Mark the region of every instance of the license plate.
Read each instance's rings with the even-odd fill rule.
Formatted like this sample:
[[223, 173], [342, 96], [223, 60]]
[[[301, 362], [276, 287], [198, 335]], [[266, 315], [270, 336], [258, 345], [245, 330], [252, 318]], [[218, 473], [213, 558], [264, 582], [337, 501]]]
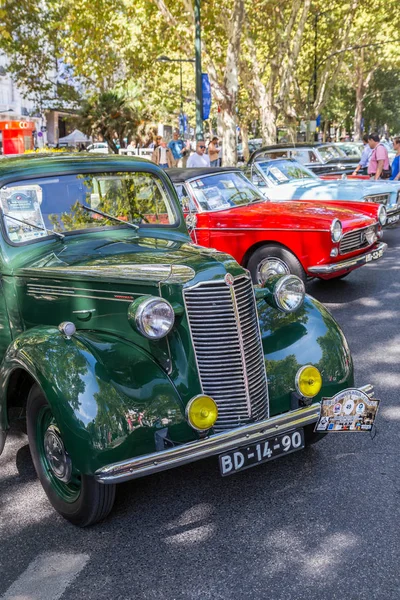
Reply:
[[384, 252], [384, 250], [382, 249], [380, 250], [376, 250], [366, 255], [365, 260], [366, 263], [376, 260], [382, 257]]
[[219, 455], [219, 462], [221, 475], [224, 476], [230, 475], [281, 456], [304, 448], [304, 432], [302, 428], [297, 430], [263, 440], [255, 444], [242, 447], [224, 454]]
[[388, 216], [387, 220], [387, 224], [392, 224], [398, 222], [400, 219], [400, 214], [396, 214], [398, 215]]

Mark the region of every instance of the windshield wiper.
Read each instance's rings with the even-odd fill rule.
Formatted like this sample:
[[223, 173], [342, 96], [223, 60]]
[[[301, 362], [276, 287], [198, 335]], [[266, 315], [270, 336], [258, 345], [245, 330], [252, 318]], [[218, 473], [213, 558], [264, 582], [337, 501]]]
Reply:
[[64, 240], [65, 236], [65, 235], [45, 227], [41, 227], [37, 225], [24, 220], [21, 220], [12, 216], [8, 214], [3, 213], [3, 217], [9, 219], [11, 219], [25, 225], [32, 227], [41, 231], [45, 230], [47, 232], [51, 235], [55, 235], [56, 236], [60, 238], [58, 239]]
[[93, 212], [94, 213], [104, 217], [105, 218], [119, 222], [125, 225], [127, 225], [137, 230], [139, 229], [139, 226], [135, 224], [112, 215], [110, 215], [102, 211], [100, 211], [84, 205], [78, 202], [77, 205], [81, 208], [89, 212]]

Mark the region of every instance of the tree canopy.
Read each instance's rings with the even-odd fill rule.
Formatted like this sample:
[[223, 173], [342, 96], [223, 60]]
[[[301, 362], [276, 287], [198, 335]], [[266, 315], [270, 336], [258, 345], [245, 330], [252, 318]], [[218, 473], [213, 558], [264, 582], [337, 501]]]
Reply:
[[[217, 121], [222, 133], [225, 163], [235, 161], [237, 129], [239, 125], [245, 138], [249, 129], [270, 143], [275, 141], [278, 127], [286, 127], [288, 137], [294, 137], [300, 121], [322, 116], [322, 120], [353, 130], [358, 137], [366, 127], [380, 128], [386, 125], [396, 132], [400, 130], [396, 107], [396, 93], [400, 77], [400, 50], [396, 40], [396, 23], [397, 3], [393, 0], [332, 0], [328, 7], [319, 0], [210, 0], [201, 3], [203, 70], [209, 74], [214, 102], [210, 119], [215, 128]], [[107, 93], [130, 101], [128, 133], [148, 122], [168, 122], [177, 125], [181, 102], [179, 63], [156, 61], [161, 55], [192, 60], [194, 55], [194, 23], [193, 0], [44, 0], [40, 3], [23, 0], [7, 0], [0, 10], [0, 49], [8, 55], [10, 73], [41, 111], [55, 103], [68, 103], [94, 122], [100, 105], [105, 109]], [[186, 61], [182, 64], [183, 80], [182, 92], [184, 110], [194, 126], [194, 65]], [[118, 133], [115, 121], [112, 125]]]

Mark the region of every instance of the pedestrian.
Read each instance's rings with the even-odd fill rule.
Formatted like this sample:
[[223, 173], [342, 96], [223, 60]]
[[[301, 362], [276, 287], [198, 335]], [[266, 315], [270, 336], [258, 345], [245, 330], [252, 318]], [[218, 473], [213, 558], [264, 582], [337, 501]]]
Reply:
[[173, 166], [178, 167], [182, 167], [182, 160], [186, 153], [186, 147], [185, 142], [181, 139], [179, 139], [179, 134], [176, 130], [173, 134], [173, 139], [168, 143], [168, 147], [171, 151], [173, 156]]
[[393, 147], [396, 152], [396, 155], [392, 163], [392, 173], [390, 179], [396, 181], [400, 180], [400, 137], [395, 137], [393, 140]]
[[368, 143], [368, 136], [369, 135], [365, 134], [362, 139], [364, 147], [361, 156], [360, 161], [353, 173], [353, 175], [357, 175], [361, 170], [361, 174], [366, 175], [369, 162], [372, 151]]
[[379, 135], [374, 133], [368, 136], [368, 143], [372, 151], [368, 166], [368, 175], [375, 180], [390, 178], [391, 174], [390, 164], [387, 149], [380, 141]]
[[210, 166], [214, 167], [218, 167], [219, 165], [219, 155], [220, 149], [218, 143], [219, 142], [218, 137], [213, 137], [209, 144], [208, 149], [208, 153], [210, 162]]
[[173, 165], [173, 158], [171, 150], [168, 148], [166, 143], [161, 136], [157, 136], [156, 141], [157, 145], [152, 154], [152, 161], [154, 162], [162, 168], [165, 169], [171, 168]]
[[196, 143], [196, 151], [189, 158], [187, 162], [187, 168], [198, 167], [210, 167], [210, 160], [209, 155], [204, 154], [206, 148], [204, 140], [198, 140]]

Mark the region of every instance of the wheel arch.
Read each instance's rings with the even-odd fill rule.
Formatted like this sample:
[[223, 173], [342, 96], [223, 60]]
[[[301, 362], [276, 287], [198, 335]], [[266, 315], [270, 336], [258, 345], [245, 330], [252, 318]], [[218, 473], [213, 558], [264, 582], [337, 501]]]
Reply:
[[287, 251], [295, 257], [302, 265], [302, 262], [298, 256], [287, 246], [281, 243], [274, 240], [263, 240], [255, 243], [249, 248], [246, 251], [244, 255], [241, 263], [243, 267], [247, 268], [250, 259], [254, 252], [263, 247], [268, 246], [278, 246], [283, 249]]

